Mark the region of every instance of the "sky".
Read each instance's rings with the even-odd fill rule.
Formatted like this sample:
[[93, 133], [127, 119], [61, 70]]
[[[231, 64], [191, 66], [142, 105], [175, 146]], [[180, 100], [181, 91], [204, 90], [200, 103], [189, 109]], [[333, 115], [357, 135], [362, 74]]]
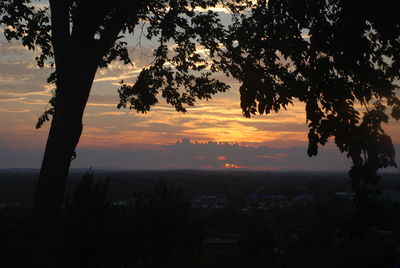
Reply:
[[[274, 170], [348, 170], [352, 163], [330, 143], [325, 148], [321, 148], [318, 156], [310, 159], [307, 155], [307, 124], [305, 118], [304, 105], [296, 102], [286, 110], [265, 116], [243, 117], [240, 107], [240, 97], [237, 82], [220, 77], [232, 86], [229, 92], [216, 95], [209, 101], [199, 101], [184, 114], [178, 112], [161, 100], [147, 115], [117, 108], [118, 98], [118, 82], [122, 80], [133, 82], [141, 69], [152, 61], [152, 48], [156, 45], [151, 42], [143, 42], [141, 47], [137, 46], [138, 40], [129, 38], [129, 52], [133, 61], [133, 65], [123, 65], [117, 62], [111, 64], [109, 68], [98, 70], [83, 120], [84, 130], [77, 149], [77, 157], [72, 163], [72, 168], [113, 168], [136, 169], [227, 169]], [[34, 62], [35, 53], [23, 48], [18, 42], [8, 43], [0, 36], [0, 140], [0, 168], [40, 168], [41, 161], [49, 127], [48, 122], [39, 130], [35, 129], [37, 118], [45, 110], [53, 85], [45, 83], [51, 71], [49, 68], [39, 69]], [[399, 150], [400, 138], [399, 123], [392, 120], [385, 128]]]

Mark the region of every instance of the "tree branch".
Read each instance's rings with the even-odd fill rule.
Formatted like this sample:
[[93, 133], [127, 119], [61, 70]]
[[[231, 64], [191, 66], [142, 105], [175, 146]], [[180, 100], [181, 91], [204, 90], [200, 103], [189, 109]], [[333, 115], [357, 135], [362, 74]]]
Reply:
[[51, 20], [52, 28], [51, 26], [52, 34], [52, 42], [57, 70], [63, 72], [62, 68], [64, 68], [69, 65], [66, 64], [68, 59], [68, 51], [70, 34], [69, 11], [69, 6], [67, 1], [61, 0], [50, 0]]
[[[93, 41], [95, 35], [101, 25], [104, 21], [105, 17], [111, 8], [105, 1], [97, 1], [95, 6], [91, 1], [79, 1], [77, 4], [76, 11], [73, 15], [73, 23], [72, 36], [77, 36], [78, 39], [82, 40], [86, 40]], [[90, 16], [87, 15], [90, 14]]]
[[105, 27], [101, 34], [100, 38], [97, 43], [97, 55], [99, 59], [106, 55], [107, 51], [112, 47], [118, 38], [120, 32], [124, 29], [124, 25], [128, 17], [136, 23], [138, 20], [138, 12], [140, 9], [140, 4], [136, 5], [132, 11], [131, 4], [126, 3], [126, 5], [122, 5], [117, 8], [115, 12], [110, 19], [108, 24], [103, 26]]

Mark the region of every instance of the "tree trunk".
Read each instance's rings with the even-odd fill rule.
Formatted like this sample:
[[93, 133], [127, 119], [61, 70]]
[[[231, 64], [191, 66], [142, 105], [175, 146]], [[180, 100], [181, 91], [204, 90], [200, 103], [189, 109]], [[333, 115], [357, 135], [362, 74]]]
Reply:
[[57, 252], [59, 223], [62, 207], [65, 187], [69, 169], [73, 154], [78, 143], [83, 129], [82, 119], [85, 108], [100, 59], [105, 56], [116, 40], [123, 24], [122, 18], [118, 15], [109, 28], [105, 30], [101, 39], [96, 41], [93, 37], [94, 32], [90, 32], [90, 28], [86, 27], [87, 23], [78, 24], [71, 28], [69, 1], [49, 0], [51, 13], [52, 39], [56, 69], [56, 88], [55, 110], [50, 129], [37, 185], [33, 211], [33, 221], [34, 234], [32, 242], [35, 249], [32, 263], [32, 267], [60, 267], [57, 263]]
[[59, 212], [62, 205], [63, 194], [70, 164], [71, 158], [81, 135], [82, 129], [82, 117], [75, 114], [75, 112], [69, 109], [58, 109], [52, 121], [44, 156], [37, 185], [34, 203], [34, 213], [35, 221], [40, 228], [49, 229], [54, 226], [54, 222], [58, 217]]
[[[72, 157], [83, 130], [82, 120], [83, 114], [92, 85], [97, 68], [97, 62], [92, 60], [88, 59], [87, 54], [81, 52], [86, 51], [81, 47], [73, 50], [74, 54], [70, 61], [67, 68], [63, 68], [57, 69], [57, 86], [55, 108], [55, 112], [53, 116], [37, 185], [33, 208], [34, 234], [33, 241], [35, 249], [35, 257], [38, 261], [33, 261], [35, 267], [53, 266], [58, 261], [59, 237], [60, 216], [62, 209], [65, 186]], [[49, 256], [53, 256], [54, 260], [50, 260]]]

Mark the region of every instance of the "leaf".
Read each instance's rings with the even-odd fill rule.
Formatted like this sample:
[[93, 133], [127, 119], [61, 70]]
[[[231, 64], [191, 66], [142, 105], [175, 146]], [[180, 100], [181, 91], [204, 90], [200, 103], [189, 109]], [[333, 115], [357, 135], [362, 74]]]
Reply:
[[311, 130], [310, 131], [308, 135], [309, 142], [308, 146], [307, 153], [309, 157], [316, 156], [318, 153], [318, 145], [317, 143], [318, 139], [316, 134]]
[[400, 106], [398, 103], [396, 106], [395, 104], [392, 108], [391, 116], [396, 120], [399, 121], [400, 119]]

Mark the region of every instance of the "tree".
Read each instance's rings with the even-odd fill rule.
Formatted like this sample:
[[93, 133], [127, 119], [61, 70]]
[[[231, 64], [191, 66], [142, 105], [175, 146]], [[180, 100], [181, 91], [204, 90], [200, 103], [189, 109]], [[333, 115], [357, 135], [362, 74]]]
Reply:
[[[117, 107], [127, 107], [142, 112], [150, 111], [150, 106], [157, 103], [157, 94], [161, 94], [177, 111], [185, 112], [185, 105], [193, 105], [196, 99], [209, 99], [211, 95], [229, 89], [226, 85], [211, 77], [211, 72], [207, 70], [207, 61], [196, 52], [196, 42], [213, 51], [219, 46], [214, 40], [216, 35], [222, 33], [222, 26], [215, 12], [195, 13], [194, 9], [211, 7], [217, 4], [218, 0], [170, 1], [96, 1], [95, 5], [89, 1], [49, 1], [49, 7], [38, 8], [31, 4], [31, 0], [3, 0], [0, 5], [1, 23], [6, 26], [4, 33], [8, 40], [17, 39], [22, 40], [22, 44], [32, 50], [38, 48], [41, 54], [36, 59], [40, 68], [50, 61], [50, 65], [56, 66], [48, 81], [56, 84], [55, 94], [49, 103], [53, 106], [40, 117], [37, 126], [39, 127], [52, 116], [51, 125], [39, 177], [34, 205], [35, 224], [44, 232], [55, 228], [61, 207], [66, 180], [70, 163], [82, 132], [82, 117], [97, 68], [106, 68], [109, 63], [117, 59], [127, 64], [131, 63], [127, 48], [127, 43], [121, 40], [125, 34], [133, 34], [136, 26], [144, 22], [149, 24], [146, 38], [155, 39], [160, 43], [155, 53], [155, 60], [150, 67], [143, 69], [134, 86], [123, 84], [120, 90], [121, 102]], [[176, 45], [173, 56], [169, 51], [168, 46], [172, 42]]]
[[[222, 72], [239, 80], [243, 113], [248, 117], [258, 112], [262, 114], [285, 108], [296, 99], [306, 104], [307, 120], [310, 129], [308, 155], [317, 155], [318, 145], [324, 145], [332, 136], [340, 150], [353, 160], [353, 166], [350, 172], [358, 200], [368, 197], [368, 184], [378, 182], [377, 169], [395, 165], [392, 141], [384, 132], [381, 124], [388, 121], [385, 107], [392, 107], [392, 118], [400, 119], [400, 102], [395, 93], [398, 88], [394, 81], [399, 78], [399, 21], [392, 3], [365, 3], [360, 1], [306, 0], [261, 0], [254, 3], [245, 0], [225, 1], [212, 0], [126, 1], [96, 1], [96, 6], [87, 1], [72, 0], [64, 1], [50, 0], [50, 8], [36, 8], [30, 4], [30, 0], [3, 0], [0, 4], [1, 24], [7, 26], [4, 32], [7, 39], [21, 39], [23, 44], [32, 50], [38, 47], [41, 53], [36, 59], [41, 68], [48, 62], [55, 65], [55, 71], [48, 79], [56, 85], [55, 95], [50, 102], [53, 106], [39, 118], [38, 127], [52, 115], [51, 126], [39, 178], [34, 208], [36, 223], [44, 230], [55, 228], [62, 200], [68, 170], [82, 131], [82, 117], [96, 71], [117, 59], [129, 65], [130, 61], [123, 35], [134, 33], [134, 28], [144, 22], [149, 24], [144, 38], [157, 40], [159, 46], [154, 52], [154, 62], [148, 67], [144, 68], [132, 87], [122, 82], [118, 107], [125, 107], [146, 113], [156, 103], [158, 93], [178, 111], [185, 112], [185, 105], [193, 105], [196, 99], [209, 99], [213, 94], [227, 90], [228, 86], [212, 77], [212, 73]], [[224, 4], [232, 11], [233, 23], [228, 28], [223, 25], [215, 12], [195, 12], [196, 8], [212, 7], [218, 3]], [[195, 51], [198, 44], [208, 50], [209, 59], [204, 58]]]
[[[95, 256], [102, 252], [106, 251], [111, 247], [108, 245], [113, 243], [110, 232], [110, 202], [108, 197], [109, 189], [109, 181], [108, 177], [105, 181], [95, 180], [94, 171], [90, 170], [84, 174], [75, 187], [71, 197], [65, 205], [63, 212], [63, 220], [61, 225], [63, 226], [63, 247], [68, 256], [69, 261], [78, 263], [76, 267], [90, 267], [99, 266], [98, 261]], [[107, 253], [102, 254], [107, 255]]]
[[265, 114], [285, 108], [295, 100], [305, 103], [309, 134], [308, 156], [316, 156], [318, 152], [318, 145], [325, 145], [331, 136], [339, 150], [352, 160], [353, 164], [350, 173], [357, 211], [366, 216], [371, 203], [369, 185], [377, 183], [379, 179], [377, 170], [391, 166], [396, 166], [394, 149], [391, 138], [385, 133], [382, 124], [388, 122], [389, 118], [386, 110], [391, 107], [391, 116], [396, 120], [400, 120], [400, 100], [397, 94], [399, 87], [397, 82], [400, 77], [400, 20], [395, 10], [394, 2], [314, 0], [262, 0], [253, 5], [249, 12], [236, 14], [234, 22], [224, 43], [226, 50], [220, 54], [220, 68], [240, 81], [241, 105], [244, 114], [247, 118], [256, 113]]

